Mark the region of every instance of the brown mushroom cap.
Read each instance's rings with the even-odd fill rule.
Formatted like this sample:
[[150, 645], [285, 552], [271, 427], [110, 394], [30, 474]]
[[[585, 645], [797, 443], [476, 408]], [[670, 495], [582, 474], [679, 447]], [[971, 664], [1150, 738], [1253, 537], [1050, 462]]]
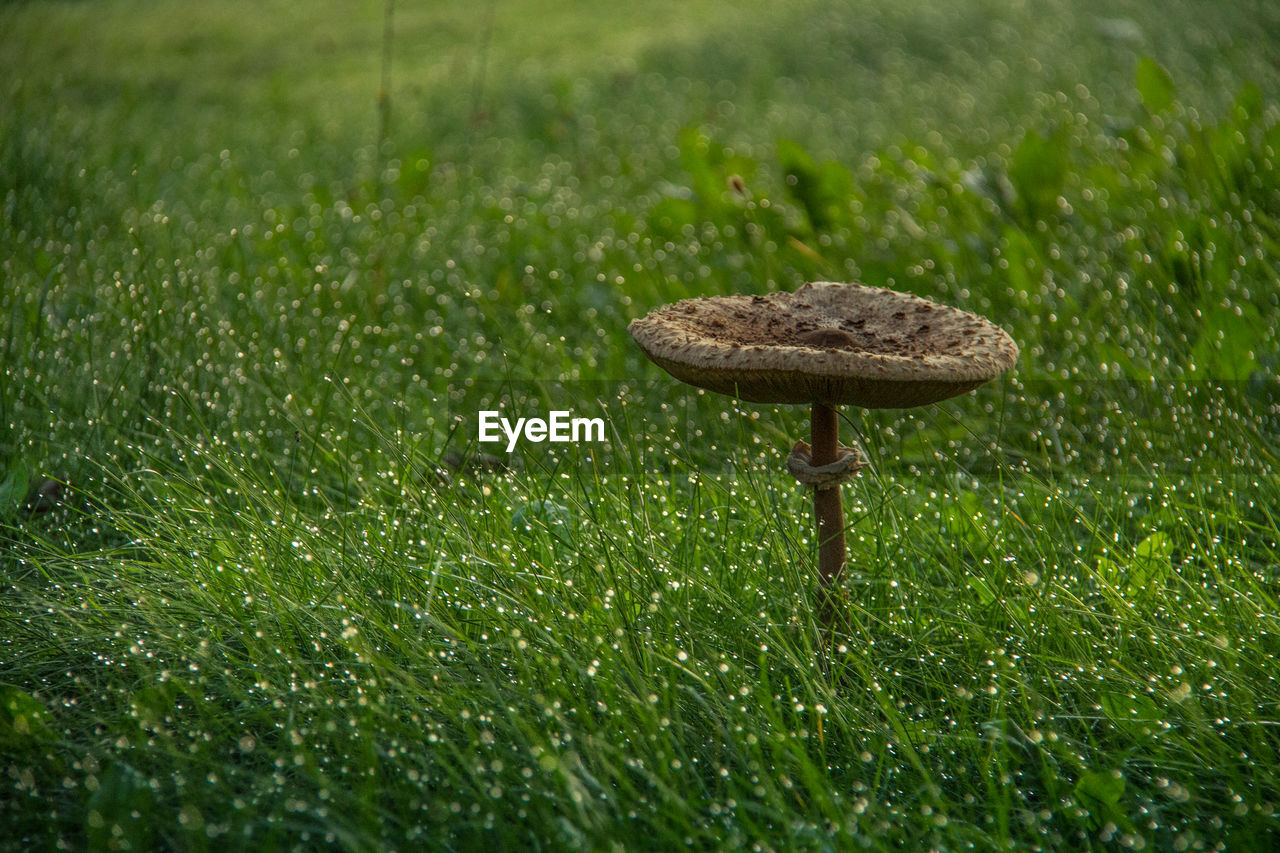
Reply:
[[817, 282], [804, 285], [794, 292], [689, 299], [659, 308], [629, 325], [629, 332], [650, 359], [681, 381], [753, 402], [851, 404], [867, 408], [905, 408], [928, 404], [967, 392], [999, 375], [1015, 363], [1019, 348], [1003, 330], [982, 317], [909, 294], [855, 284]]

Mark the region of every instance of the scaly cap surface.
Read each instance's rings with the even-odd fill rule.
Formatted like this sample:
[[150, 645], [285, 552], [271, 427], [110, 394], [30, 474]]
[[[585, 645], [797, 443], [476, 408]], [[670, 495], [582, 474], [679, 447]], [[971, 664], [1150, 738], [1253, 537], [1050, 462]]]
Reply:
[[758, 403], [797, 403], [850, 404], [868, 408], [905, 408], [928, 404], [962, 394], [998, 376], [1016, 362], [1019, 348], [1002, 329], [980, 316], [905, 293], [860, 284], [807, 283], [794, 292], [687, 299], [658, 309], [630, 324], [628, 331], [651, 360], [683, 382]]

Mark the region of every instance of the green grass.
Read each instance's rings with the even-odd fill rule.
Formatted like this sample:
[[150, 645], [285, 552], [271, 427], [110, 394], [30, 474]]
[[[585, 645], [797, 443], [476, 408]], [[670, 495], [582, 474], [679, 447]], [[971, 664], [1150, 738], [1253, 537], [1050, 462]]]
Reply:
[[[1063, 2], [645, 4], [631, 15], [578, 3], [396, 4], [388, 126], [379, 140], [382, 3], [109, 3], [9, 3], [0, 12], [0, 846], [9, 849], [571, 849], [721, 847], [772, 849], [1268, 849], [1279, 834], [1280, 685], [1279, 430], [1280, 88], [1273, 63], [1280, 12], [1263, 1], [1216, 4]], [[647, 362], [624, 333], [628, 320], [685, 295], [789, 289], [818, 278], [888, 285], [983, 313], [1009, 330], [1024, 352], [1017, 369], [974, 394], [916, 411], [843, 412], [845, 440], [860, 439], [874, 463], [846, 492], [851, 627], [820, 667], [809, 503], [784, 468], [807, 413], [691, 392]], [[499, 407], [517, 417], [563, 408], [608, 421], [607, 445], [523, 445], [503, 469], [455, 473], [446, 460], [476, 450], [478, 410]], [[29, 511], [44, 477], [71, 483], [52, 512]]]

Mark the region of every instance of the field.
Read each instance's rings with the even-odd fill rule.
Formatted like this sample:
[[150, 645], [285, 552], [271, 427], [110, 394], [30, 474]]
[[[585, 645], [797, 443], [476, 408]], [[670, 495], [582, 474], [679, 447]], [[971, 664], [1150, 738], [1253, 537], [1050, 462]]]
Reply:
[[[1264, 0], [1179, 1], [968, 0], [576, 3], [101, 0], [0, 5], [0, 849], [938, 849], [1268, 850], [1280, 840], [1280, 78], [1280, 6]], [[811, 498], [788, 474], [784, 458], [809, 423], [803, 407], [750, 404], [683, 386], [647, 360], [626, 334], [628, 321], [685, 296], [790, 290], [815, 279], [885, 285], [983, 314], [1009, 331], [1023, 352], [1015, 369], [971, 394], [909, 411], [843, 409], [841, 429], [873, 462], [845, 492], [848, 616], [831, 639], [818, 621]], [[479, 444], [480, 411], [527, 418], [558, 410], [605, 421], [605, 442]]]

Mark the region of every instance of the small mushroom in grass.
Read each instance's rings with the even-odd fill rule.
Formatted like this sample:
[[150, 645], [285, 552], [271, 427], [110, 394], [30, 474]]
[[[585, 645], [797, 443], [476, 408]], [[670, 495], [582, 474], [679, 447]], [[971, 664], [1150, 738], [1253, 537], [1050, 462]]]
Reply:
[[855, 449], [838, 445], [838, 405], [848, 404], [869, 408], [908, 408], [936, 402], [970, 391], [1014, 365], [1019, 348], [1003, 330], [982, 317], [908, 294], [856, 284], [817, 282], [804, 285], [794, 292], [690, 299], [660, 308], [630, 324], [628, 331], [650, 359], [673, 376], [689, 384], [759, 403], [802, 403], [812, 406], [811, 445], [797, 441], [787, 465], [799, 480], [813, 488], [819, 546], [819, 579], [823, 593], [820, 617], [830, 627], [835, 615], [834, 598], [846, 557], [840, 484], [866, 465]]

